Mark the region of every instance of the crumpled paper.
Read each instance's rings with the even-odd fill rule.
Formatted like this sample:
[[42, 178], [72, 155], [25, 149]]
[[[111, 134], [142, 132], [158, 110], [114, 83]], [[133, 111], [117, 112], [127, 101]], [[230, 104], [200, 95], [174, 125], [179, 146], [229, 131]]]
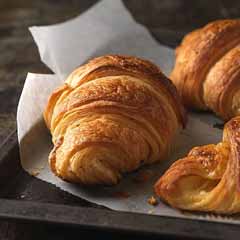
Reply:
[[[55, 88], [60, 85], [71, 71], [91, 58], [105, 54], [119, 54], [134, 55], [148, 59], [159, 65], [165, 74], [169, 74], [174, 62], [174, 50], [158, 44], [149, 33], [146, 28], [136, 23], [121, 1], [102, 0], [83, 14], [69, 21], [51, 26], [31, 27], [30, 31], [38, 47], [41, 60], [56, 74], [52, 75], [36, 74], [28, 73], [19, 103], [17, 115], [18, 135], [22, 167], [31, 174], [42, 180], [55, 185], [61, 189], [94, 203], [102, 205], [115, 210], [144, 213], [175, 217], [234, 223], [240, 223], [239, 219], [205, 214], [187, 213], [174, 209], [161, 202], [155, 207], [148, 204], [147, 199], [153, 195], [153, 184], [172, 162], [186, 154], [192, 147], [217, 142], [222, 138], [222, 131], [212, 125], [222, 122], [210, 114], [190, 114], [187, 128], [181, 132], [174, 145], [169, 158], [161, 162], [127, 175], [123, 179], [117, 186], [109, 187], [86, 187], [65, 182], [55, 176], [50, 170], [48, 164], [48, 155], [52, 147], [50, 135], [43, 121], [42, 113], [46, 104], [48, 97]], [[145, 182], [136, 181], [141, 173], [146, 170], [150, 173], [149, 180]], [[127, 192], [127, 197], [115, 197]]]

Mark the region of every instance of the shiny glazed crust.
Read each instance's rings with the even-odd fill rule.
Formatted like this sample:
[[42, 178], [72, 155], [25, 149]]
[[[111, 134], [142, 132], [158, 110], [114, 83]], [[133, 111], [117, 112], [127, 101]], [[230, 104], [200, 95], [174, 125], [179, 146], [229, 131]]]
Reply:
[[240, 116], [237, 116], [225, 124], [222, 142], [215, 145], [213, 144], [193, 148], [188, 155], [188, 156], [175, 162], [157, 182], [155, 185], [155, 191], [158, 196], [172, 206], [180, 209], [200, 211], [213, 212], [226, 214], [239, 213], [240, 211]]
[[170, 78], [176, 86], [182, 98], [185, 105], [190, 108], [204, 110], [210, 109], [225, 120], [229, 120], [232, 117], [239, 115], [240, 111], [240, 101], [233, 97], [237, 94], [239, 97], [240, 85], [240, 20], [218, 20], [207, 25], [188, 34], [183, 40], [181, 44], [176, 50], [176, 59], [175, 66], [170, 76]]
[[149, 164], [161, 160], [168, 152], [172, 141], [179, 128], [185, 125], [185, 113], [174, 86], [161, 72], [154, 64], [138, 58], [114, 55], [109, 55], [96, 58], [75, 70], [67, 79], [64, 85], [55, 90], [50, 97], [44, 113], [46, 123], [52, 134], [52, 139], [54, 147], [49, 157], [49, 161], [52, 171], [58, 176], [67, 181], [85, 184], [116, 184], [124, 173], [133, 171], [143, 164]]

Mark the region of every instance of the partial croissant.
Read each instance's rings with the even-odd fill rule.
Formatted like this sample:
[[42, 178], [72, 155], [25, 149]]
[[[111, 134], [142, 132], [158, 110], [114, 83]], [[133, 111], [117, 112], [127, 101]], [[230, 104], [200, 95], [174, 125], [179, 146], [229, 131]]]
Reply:
[[52, 140], [55, 146], [49, 157], [49, 161], [52, 171], [61, 178], [67, 181], [85, 184], [116, 184], [124, 173], [137, 169], [140, 165], [153, 163], [162, 159], [168, 153], [171, 143], [180, 127], [185, 124], [185, 113], [174, 86], [161, 72], [158, 67], [147, 61], [138, 58], [114, 55], [98, 57], [75, 70], [67, 79], [64, 85], [57, 89], [50, 97], [44, 114], [45, 121], [52, 134]]
[[170, 76], [170, 78], [177, 88], [186, 106], [193, 109], [204, 110], [210, 110], [214, 112], [224, 120], [228, 120], [235, 116], [240, 115], [240, 20], [220, 20], [211, 23], [200, 29], [193, 31], [184, 38], [181, 44], [176, 50], [176, 59], [175, 66]]
[[229, 121], [224, 127], [223, 138], [222, 142], [215, 145], [213, 144], [193, 148], [188, 155], [188, 156], [175, 162], [158, 181], [155, 185], [155, 191], [157, 195], [172, 206], [181, 209], [203, 211], [227, 214], [238, 213], [240, 212], [240, 116], [238, 116]]

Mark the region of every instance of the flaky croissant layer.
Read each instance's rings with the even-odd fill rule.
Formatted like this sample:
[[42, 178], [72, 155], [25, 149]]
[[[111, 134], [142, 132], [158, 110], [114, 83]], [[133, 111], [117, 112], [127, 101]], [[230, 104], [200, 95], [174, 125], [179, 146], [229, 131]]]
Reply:
[[224, 127], [223, 138], [222, 142], [215, 145], [213, 144], [193, 148], [186, 157], [175, 162], [158, 181], [155, 185], [155, 191], [157, 195], [172, 206], [177, 208], [189, 210], [203, 211], [230, 214], [240, 212], [240, 116], [238, 116], [228, 122]]
[[138, 58], [112, 55], [96, 58], [75, 70], [67, 79], [64, 85], [55, 90], [49, 99], [44, 115], [45, 121], [51, 132], [54, 148], [49, 156], [49, 160], [52, 171], [58, 176], [67, 181], [85, 184], [116, 184], [124, 173], [133, 171], [143, 164], [149, 164], [161, 160], [168, 152], [172, 141], [177, 131], [185, 122], [185, 114], [175, 88], [156, 66], [149, 62]]
[[186, 106], [195, 109], [205, 110], [209, 109], [219, 115], [222, 119], [227, 120], [231, 119], [232, 117], [240, 115], [240, 102], [239, 97], [240, 93], [240, 20], [232, 20], [219, 20], [211, 23], [186, 35], [181, 44], [176, 50], [176, 59], [175, 66], [170, 76], [171, 79], [176, 86]]

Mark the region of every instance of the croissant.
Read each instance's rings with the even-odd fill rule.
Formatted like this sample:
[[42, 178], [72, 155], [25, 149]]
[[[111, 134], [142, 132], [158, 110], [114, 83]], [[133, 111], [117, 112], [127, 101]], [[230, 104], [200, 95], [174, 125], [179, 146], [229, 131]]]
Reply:
[[205, 211], [228, 214], [236, 213], [240, 213], [240, 116], [237, 116], [225, 124], [223, 134], [222, 142], [215, 145], [213, 144], [193, 148], [186, 157], [175, 162], [157, 182], [155, 185], [155, 191], [157, 195], [172, 206], [177, 208], [189, 210]]
[[96, 58], [75, 70], [67, 79], [64, 85], [55, 90], [50, 97], [44, 113], [44, 119], [51, 132], [54, 147], [49, 156], [50, 167], [57, 176], [67, 181], [85, 184], [116, 184], [123, 174], [137, 169], [140, 165], [153, 163], [162, 159], [168, 153], [171, 143], [177, 132], [185, 123], [185, 113], [174, 85], [162, 73], [158, 67], [148, 61], [133, 57], [109, 55]]
[[218, 20], [207, 25], [188, 34], [183, 40], [180, 46], [176, 50], [176, 60], [174, 68], [170, 76], [170, 78], [176, 86], [183, 101], [186, 106], [192, 109], [205, 110], [210, 110], [214, 112], [224, 120], [230, 120], [232, 117], [240, 115], [240, 30], [240, 20]]

